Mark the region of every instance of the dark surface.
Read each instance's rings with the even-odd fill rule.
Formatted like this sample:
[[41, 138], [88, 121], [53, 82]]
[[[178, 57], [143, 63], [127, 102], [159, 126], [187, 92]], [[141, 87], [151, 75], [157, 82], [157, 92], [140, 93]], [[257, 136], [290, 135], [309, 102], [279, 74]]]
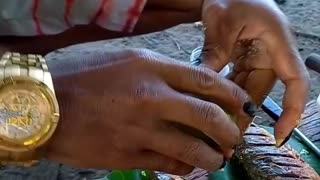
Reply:
[[320, 55], [315, 53], [314, 53], [310, 55], [306, 58], [306, 59], [305, 63], [307, 67], [319, 73], [320, 73]]
[[286, 3], [286, 0], [275, 0], [275, 1], [277, 4], [282, 5]]

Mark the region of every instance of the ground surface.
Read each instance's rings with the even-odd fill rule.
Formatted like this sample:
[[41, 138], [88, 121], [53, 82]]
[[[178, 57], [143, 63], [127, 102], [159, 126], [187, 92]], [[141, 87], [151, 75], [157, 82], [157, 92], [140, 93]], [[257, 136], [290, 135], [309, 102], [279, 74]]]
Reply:
[[[67, 48], [50, 55], [54, 59], [63, 58], [62, 56], [68, 53], [81, 53], [97, 48], [125, 48], [129, 47], [142, 48], [147, 48], [167, 55], [178, 60], [188, 61], [191, 53], [194, 48], [202, 45], [203, 41], [203, 34], [200, 28], [199, 28], [193, 24], [188, 24], [175, 27], [162, 32], [155, 33], [147, 35], [128, 38], [125, 38], [79, 45]], [[300, 52], [304, 59], [309, 54], [313, 52], [320, 53], [320, 0], [290, 0], [281, 7], [288, 16], [291, 21], [295, 31], [298, 36], [297, 38]], [[310, 71], [312, 79], [312, 89], [310, 95], [310, 99], [314, 99], [320, 92], [320, 75], [311, 71]], [[275, 87], [270, 96], [280, 104], [284, 90], [284, 86], [279, 82]]]
[[[166, 55], [178, 60], [185, 61], [189, 61], [190, 55], [193, 49], [203, 44], [203, 34], [201, 28], [192, 24], [184, 24], [161, 32], [140, 36], [90, 43], [73, 46], [56, 52], [49, 55], [50, 59], [54, 60], [57, 59], [62, 60], [67, 57], [64, 55], [71, 53], [83, 53], [86, 51], [90, 51], [97, 48], [119, 48], [121, 49], [130, 47], [139, 48], [146, 48]], [[300, 52], [304, 60], [310, 53], [320, 53], [320, 0], [287, 0], [284, 4], [280, 5], [283, 10], [288, 16], [293, 26], [293, 28], [296, 34]], [[320, 74], [310, 71], [312, 86], [309, 98], [309, 100], [315, 99], [320, 92]], [[278, 82], [271, 93], [270, 95], [280, 106], [283, 97], [284, 87], [282, 83]], [[258, 123], [269, 125], [273, 123], [268, 117], [261, 119], [257, 119]]]
[[[147, 48], [165, 54], [178, 60], [188, 61], [191, 51], [202, 44], [203, 40], [203, 35], [200, 29], [191, 24], [187, 25], [182, 25], [165, 31], [144, 36], [120, 39], [109, 41], [104, 41], [88, 44], [84, 44], [64, 49], [51, 54], [48, 56], [50, 60], [59, 59], [63, 60], [65, 55], [71, 53], [83, 53], [91, 49], [100, 48], [126, 48], [124, 47]], [[286, 4], [280, 6], [288, 16], [292, 23], [295, 31], [299, 34], [298, 38], [299, 50], [304, 58], [309, 54], [313, 52], [320, 53], [320, 0], [287, 0]], [[0, 167], [0, 180], [23, 180], [31, 180], [38, 179], [45, 180], [50, 179], [54, 180], [59, 179], [67, 180], [72, 179], [85, 179], [83, 177], [88, 174], [92, 174], [90, 170], [78, 171], [56, 164], [44, 162], [41, 166], [31, 169], [26, 170], [26, 169], [10, 167]], [[320, 75], [310, 71], [311, 74], [312, 88], [309, 98], [310, 100], [315, 98], [320, 92]], [[274, 88], [270, 96], [280, 104], [281, 102], [284, 90], [284, 86], [279, 82]], [[273, 122], [262, 118], [259, 123], [270, 124]]]

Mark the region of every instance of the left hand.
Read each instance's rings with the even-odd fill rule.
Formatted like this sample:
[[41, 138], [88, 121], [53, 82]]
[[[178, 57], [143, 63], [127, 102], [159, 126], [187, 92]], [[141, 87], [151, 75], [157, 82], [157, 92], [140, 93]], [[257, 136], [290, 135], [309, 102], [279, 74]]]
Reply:
[[[280, 146], [287, 137], [299, 123], [304, 110], [309, 88], [308, 73], [298, 52], [290, 30], [288, 21], [285, 16], [277, 6], [273, 0], [205, 0], [203, 6], [203, 21], [205, 29], [204, 65], [211, 68], [216, 71], [220, 71], [228, 62], [234, 62], [234, 70], [229, 78], [246, 90], [254, 104], [260, 106], [267, 95], [268, 95], [278, 78], [285, 84], [286, 88], [283, 104], [284, 111], [275, 126], [275, 135], [277, 142], [277, 146]], [[237, 123], [243, 132], [252, 120], [239, 119]]]

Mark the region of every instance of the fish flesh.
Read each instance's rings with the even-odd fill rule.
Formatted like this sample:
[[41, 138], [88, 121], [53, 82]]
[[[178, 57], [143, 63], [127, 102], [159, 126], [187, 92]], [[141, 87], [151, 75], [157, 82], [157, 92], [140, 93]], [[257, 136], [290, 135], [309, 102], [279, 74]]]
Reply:
[[315, 170], [302, 159], [296, 151], [292, 149], [289, 145], [285, 145], [280, 148], [275, 148], [275, 140], [273, 136], [265, 130], [253, 124], [254, 125], [250, 126], [244, 135], [243, 139], [243, 143], [236, 148], [235, 153], [235, 158], [242, 166], [246, 171], [249, 177], [255, 180], [320, 180], [320, 177]]
[[[254, 124], [252, 124], [247, 130], [243, 138], [243, 142], [236, 147], [234, 156], [231, 163], [236, 163], [238, 168], [244, 169], [246, 172], [244, 173], [246, 177], [239, 177], [239, 179], [249, 180], [248, 178], [252, 180], [320, 180], [320, 177], [314, 169], [306, 162], [302, 159], [296, 151], [286, 144], [280, 148], [276, 148], [274, 137], [264, 129]], [[156, 172], [153, 179], [162, 180], [200, 180], [198, 179], [209, 180], [209, 172], [201, 169], [197, 169], [189, 175], [182, 177]], [[215, 144], [208, 140], [208, 138], [192, 129], [183, 127], [184, 132], [190, 133], [201, 139], [213, 147]]]

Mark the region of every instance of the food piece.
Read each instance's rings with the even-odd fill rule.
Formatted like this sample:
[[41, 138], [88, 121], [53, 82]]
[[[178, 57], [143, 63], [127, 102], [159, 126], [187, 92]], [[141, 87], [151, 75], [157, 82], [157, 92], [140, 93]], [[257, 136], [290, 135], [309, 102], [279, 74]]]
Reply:
[[238, 146], [235, 151], [235, 157], [237, 160], [244, 168], [247, 172], [249, 177], [255, 180], [302, 180], [306, 179], [313, 180], [320, 180], [320, 177], [314, 169], [301, 159], [296, 151], [292, 149], [287, 145], [280, 148], [275, 148], [275, 141], [272, 135], [265, 130], [254, 125], [252, 125], [247, 131], [244, 136], [244, 143]]
[[[272, 135], [262, 128], [252, 125], [247, 131], [244, 136], [244, 142], [235, 149], [235, 157], [232, 163], [240, 163], [240, 167], [245, 169], [247, 175], [253, 180], [320, 180], [320, 178], [316, 171], [300, 158], [297, 152], [286, 145], [280, 148], [275, 148], [275, 141]], [[208, 180], [209, 172], [200, 169], [196, 169], [190, 175], [182, 177], [170, 175], [163, 173], [155, 173], [158, 180], [200, 180], [198, 179]], [[239, 179], [247, 179], [243, 177], [239, 177]], [[199, 134], [192, 131], [192, 134]]]

